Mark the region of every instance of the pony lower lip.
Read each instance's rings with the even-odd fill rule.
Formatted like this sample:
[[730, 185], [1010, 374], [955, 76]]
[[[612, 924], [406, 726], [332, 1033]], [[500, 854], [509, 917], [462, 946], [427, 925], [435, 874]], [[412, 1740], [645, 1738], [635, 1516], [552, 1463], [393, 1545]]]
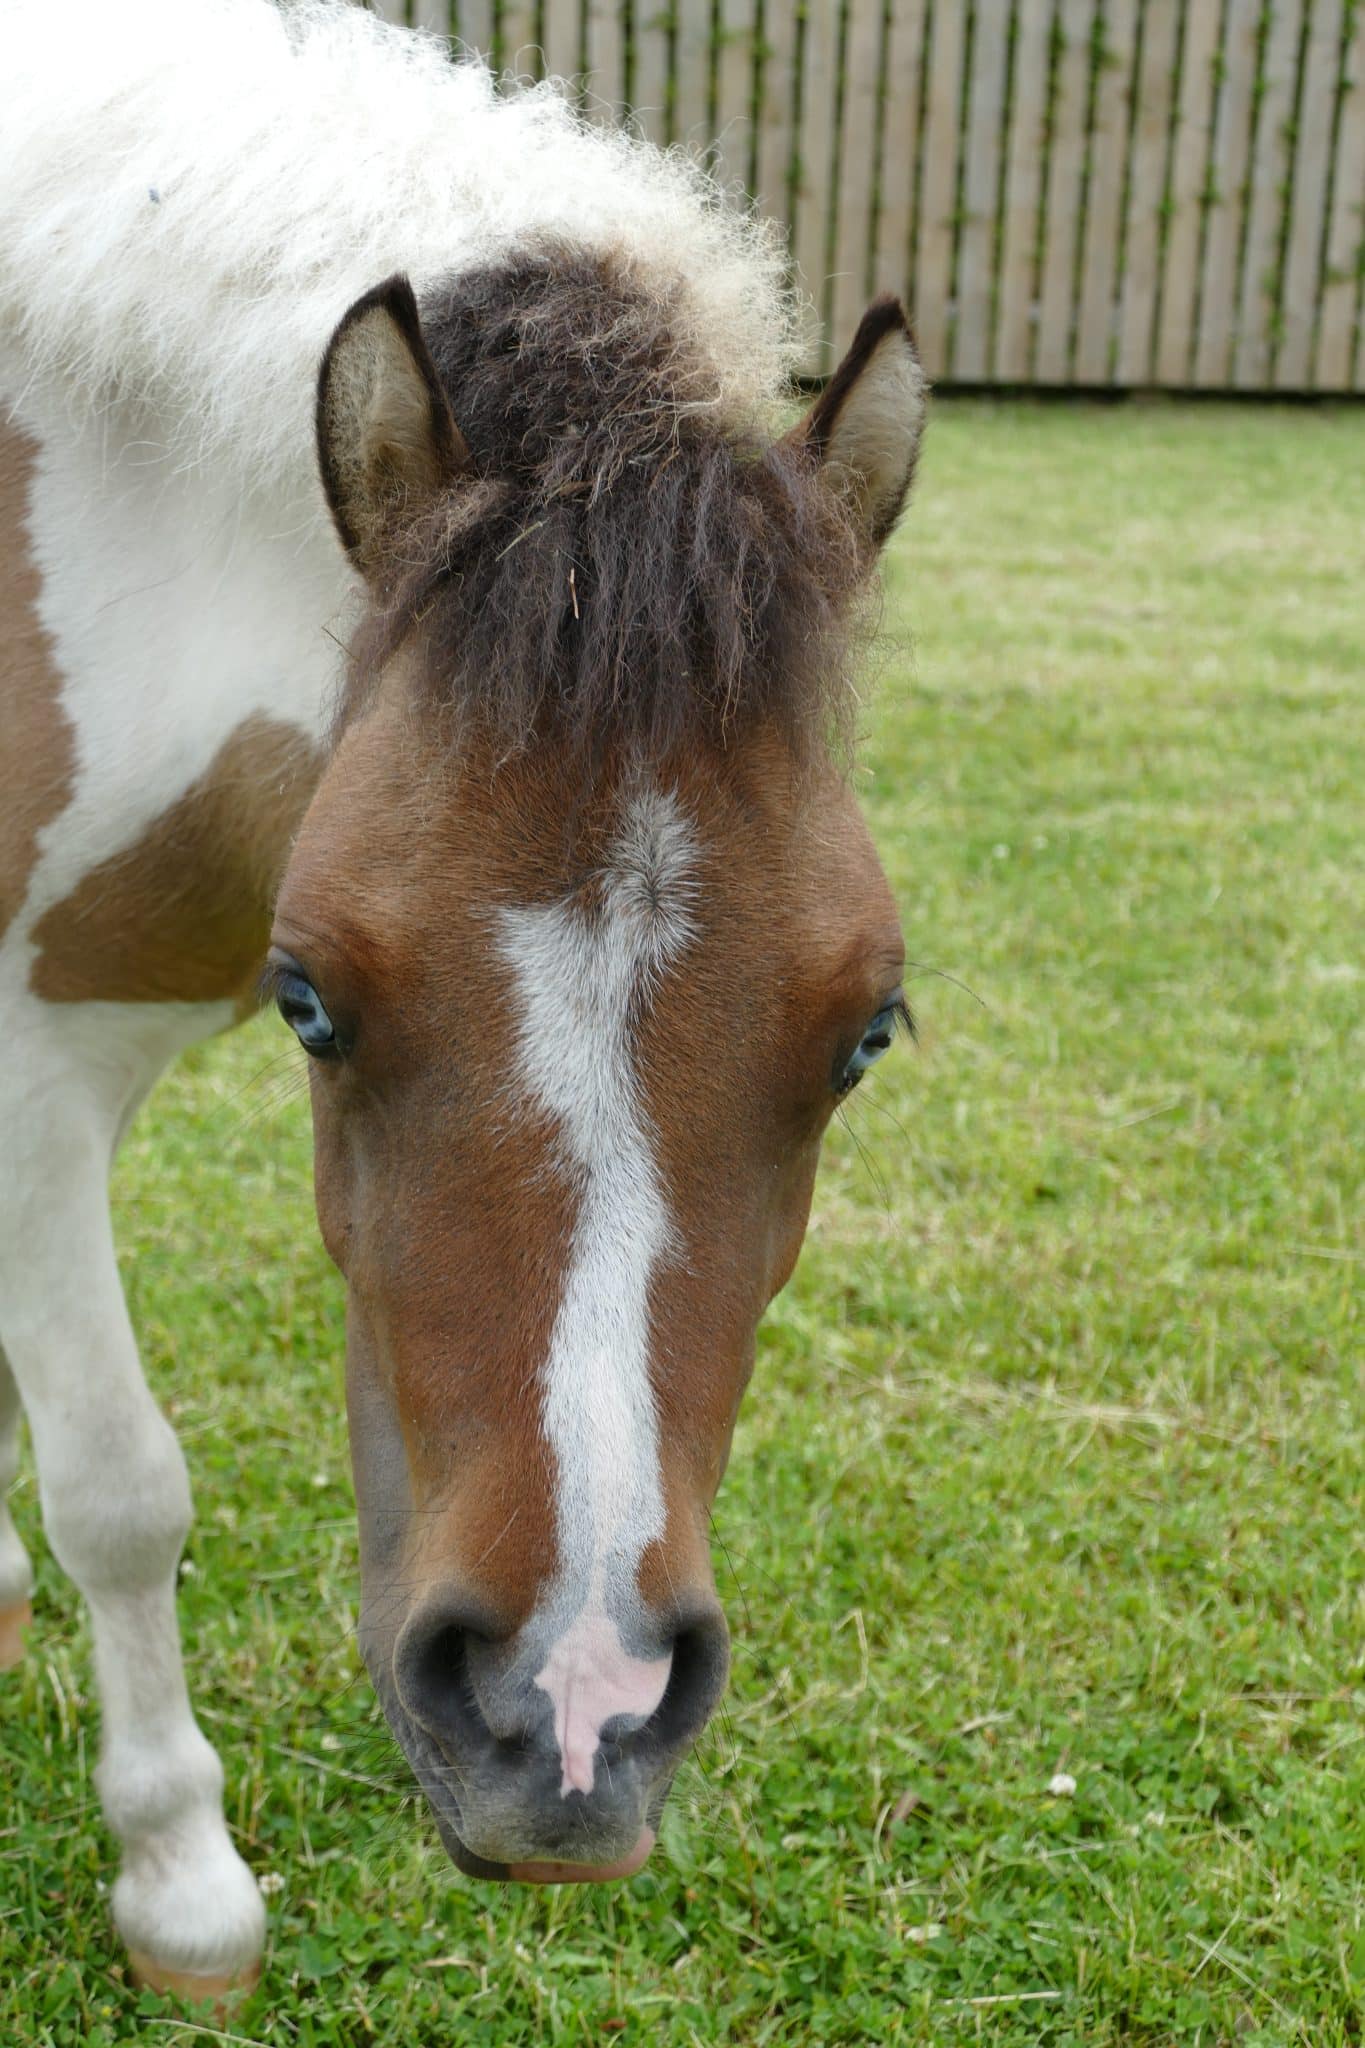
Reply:
[[652, 1851], [656, 1838], [653, 1829], [644, 1827], [635, 1846], [626, 1857], [606, 1866], [551, 1861], [508, 1864], [508, 1877], [514, 1881], [536, 1884], [550, 1884], [611, 1881], [630, 1878], [641, 1869]]

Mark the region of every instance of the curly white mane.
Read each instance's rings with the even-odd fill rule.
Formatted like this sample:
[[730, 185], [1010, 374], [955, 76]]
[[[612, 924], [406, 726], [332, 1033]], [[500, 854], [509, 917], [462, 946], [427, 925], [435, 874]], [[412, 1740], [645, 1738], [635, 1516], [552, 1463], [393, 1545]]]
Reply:
[[583, 121], [553, 84], [501, 95], [481, 59], [452, 64], [442, 41], [392, 27], [338, 0], [61, 0], [0, 0], [0, 391], [14, 401], [30, 391], [73, 412], [130, 403], [157, 447], [180, 465], [212, 461], [250, 488], [311, 489], [313, 392], [319, 358], [334, 324], [362, 291], [402, 269], [422, 288], [547, 234], [614, 255], [643, 285], [681, 286], [689, 343], [715, 365], [716, 403], [738, 418], [766, 411], [792, 365], [794, 325], [778, 235], [729, 202], [691, 160]]

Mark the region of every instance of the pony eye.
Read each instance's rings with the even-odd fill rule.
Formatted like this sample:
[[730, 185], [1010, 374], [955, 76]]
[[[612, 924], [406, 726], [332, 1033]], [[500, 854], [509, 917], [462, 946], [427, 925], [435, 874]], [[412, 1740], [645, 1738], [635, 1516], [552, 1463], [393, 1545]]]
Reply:
[[278, 979], [275, 994], [279, 1014], [295, 1033], [304, 1049], [314, 1056], [325, 1057], [337, 1051], [336, 1035], [331, 1020], [316, 991], [304, 976], [296, 971], [285, 971]]
[[842, 1097], [857, 1085], [867, 1071], [890, 1048], [898, 1028], [913, 1029], [903, 996], [898, 995], [879, 1010], [869, 1023], [854, 1053], [838, 1074], [835, 1086], [836, 1095]]

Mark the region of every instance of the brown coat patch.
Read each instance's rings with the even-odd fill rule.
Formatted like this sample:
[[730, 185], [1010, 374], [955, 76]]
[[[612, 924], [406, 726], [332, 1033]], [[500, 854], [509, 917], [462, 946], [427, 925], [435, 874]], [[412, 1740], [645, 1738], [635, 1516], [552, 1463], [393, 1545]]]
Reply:
[[37, 454], [36, 445], [16, 428], [0, 425], [0, 937], [22, 907], [37, 858], [39, 831], [67, 806], [73, 789], [74, 735], [60, 702], [61, 680], [53, 649], [36, 610], [41, 581], [27, 532], [28, 492]]
[[138, 842], [101, 862], [39, 920], [32, 933], [38, 950], [30, 981], [35, 992], [50, 1002], [105, 1000], [134, 1002], [248, 1000], [267, 948], [273, 902], [294, 835], [320, 773], [322, 752], [295, 726], [256, 714], [231, 733], [206, 771], [151, 825]]

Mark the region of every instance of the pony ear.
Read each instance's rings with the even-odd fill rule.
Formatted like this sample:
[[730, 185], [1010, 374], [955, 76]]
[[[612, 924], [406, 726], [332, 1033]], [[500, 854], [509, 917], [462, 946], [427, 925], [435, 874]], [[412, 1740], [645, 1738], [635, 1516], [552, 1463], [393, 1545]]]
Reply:
[[903, 510], [913, 479], [925, 417], [928, 386], [900, 300], [889, 294], [876, 300], [864, 314], [849, 350], [808, 415], [790, 437], [814, 456], [831, 484], [847, 499], [868, 553], [875, 554], [885, 542]]
[[470, 466], [469, 451], [453, 417], [422, 332], [416, 299], [407, 277], [398, 274], [364, 295], [347, 311], [329, 342], [319, 375], [316, 411], [317, 447], [323, 487], [342, 542], [363, 574], [374, 578], [381, 570], [386, 539], [397, 525], [407, 522]]

